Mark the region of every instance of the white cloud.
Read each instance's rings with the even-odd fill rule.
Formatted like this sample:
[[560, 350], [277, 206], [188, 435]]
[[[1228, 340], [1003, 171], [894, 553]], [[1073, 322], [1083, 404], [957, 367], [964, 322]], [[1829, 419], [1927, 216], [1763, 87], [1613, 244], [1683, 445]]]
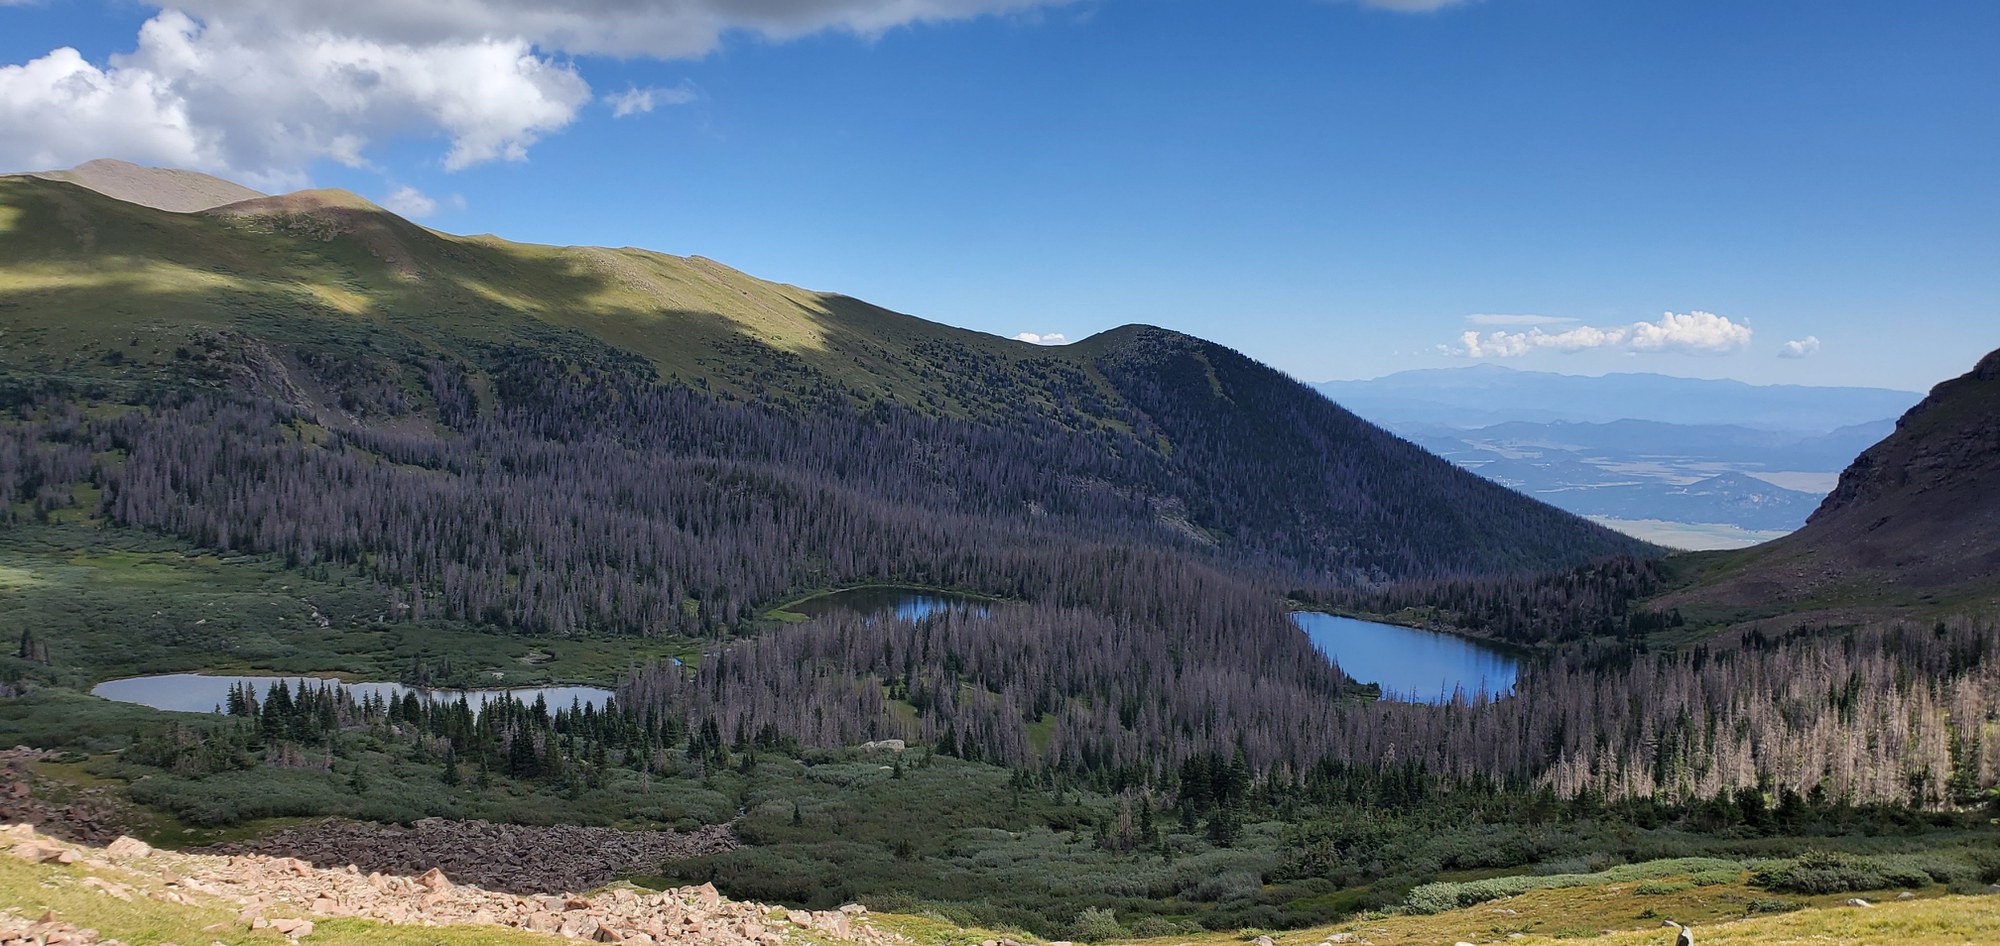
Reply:
[[365, 167], [367, 147], [390, 137], [442, 135], [450, 142], [442, 163], [451, 170], [498, 159], [520, 160], [539, 137], [568, 125], [591, 94], [572, 67], [535, 54], [524, 40], [483, 38], [415, 46], [325, 33], [274, 34], [217, 20], [204, 23], [169, 9], [142, 26], [136, 50], [98, 68], [66, 48], [0, 74], [0, 165], [52, 167], [108, 155], [212, 171], [276, 189], [303, 183], [305, 166], [319, 158]]
[[788, 39], [831, 29], [872, 36], [900, 26], [956, 20], [1062, 5], [1071, 0], [430, 0], [343, 0], [334, 3], [293, 0], [179, 0], [176, 6], [202, 17], [257, 20], [287, 32], [331, 32], [402, 43], [425, 44], [490, 36], [522, 38], [547, 51], [672, 59], [698, 57], [715, 49], [724, 35], [737, 30], [775, 39]]
[[698, 94], [691, 88], [683, 86], [676, 88], [629, 88], [625, 91], [606, 95], [603, 100], [612, 106], [614, 117], [621, 118], [647, 113], [662, 105], [668, 106], [685, 104], [694, 101]]
[[1064, 333], [1043, 333], [1023, 332], [1013, 336], [1014, 339], [1032, 344], [1056, 346], [1068, 344], [1068, 339]]
[[[327, 160], [368, 167], [372, 150], [395, 139], [443, 138], [442, 166], [454, 170], [496, 160], [522, 160], [537, 141], [570, 125], [594, 96], [570, 56], [592, 54], [669, 59], [703, 56], [734, 31], [781, 40], [830, 29], [871, 36], [902, 25], [970, 18], [1064, 4], [1071, 0], [347, 0], [331, 4], [284, 0], [150, 0], [161, 12], [142, 27], [133, 51], [96, 64], [67, 47], [21, 64], [0, 65], [0, 169], [51, 169], [105, 156], [210, 171], [270, 190], [300, 186], [312, 161]], [[688, 90], [635, 88], [608, 98], [615, 115], [632, 115], [681, 100]]]
[[1573, 318], [1526, 314], [1473, 314], [1465, 317], [1465, 321], [1470, 324], [1486, 326], [1543, 326], [1574, 323], [1579, 320]]
[[427, 217], [436, 213], [439, 207], [438, 201], [424, 194], [413, 186], [402, 186], [381, 201], [383, 207], [401, 216], [413, 219]]
[[1692, 354], [1725, 354], [1748, 346], [1753, 332], [1749, 326], [1709, 312], [1695, 311], [1683, 314], [1665, 313], [1656, 321], [1609, 327], [1579, 326], [1552, 333], [1535, 326], [1524, 332], [1495, 331], [1483, 333], [1470, 329], [1462, 333], [1455, 354], [1473, 358], [1514, 358], [1540, 349], [1571, 353], [1590, 350], [1619, 350], [1629, 352], [1672, 352]]
[[1802, 339], [1786, 341], [1780, 348], [1778, 357], [1790, 359], [1801, 359], [1817, 353], [1821, 348], [1821, 341], [1815, 336], [1809, 335]]
[[147, 71], [102, 70], [85, 61], [75, 49], [65, 47], [23, 64], [0, 67], [0, 166], [23, 169], [62, 168], [102, 154], [135, 154], [186, 166], [215, 166], [212, 139], [196, 130], [183, 100], [157, 76]]

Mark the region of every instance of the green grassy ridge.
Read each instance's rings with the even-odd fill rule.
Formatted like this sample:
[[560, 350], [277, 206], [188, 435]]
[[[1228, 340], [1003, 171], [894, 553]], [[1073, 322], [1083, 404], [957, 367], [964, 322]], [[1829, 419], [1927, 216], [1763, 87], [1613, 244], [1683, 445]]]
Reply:
[[747, 396], [767, 387], [770, 374], [811, 370], [865, 398], [891, 399], [917, 411], [971, 416], [990, 409], [953, 381], [969, 368], [1010, 373], [1027, 382], [1030, 401], [1052, 410], [1059, 395], [1043, 385], [1058, 375], [1088, 385], [1095, 395], [1115, 404], [1117, 396], [1077, 354], [928, 322], [844, 297], [758, 280], [701, 257], [676, 257], [635, 249], [542, 246], [430, 231], [372, 206], [343, 203], [261, 214], [174, 214], [125, 203], [65, 182], [0, 177], [0, 314], [7, 328], [0, 366], [17, 373], [84, 384], [166, 382], [185, 374], [174, 353], [215, 331], [232, 331], [282, 345], [454, 355], [482, 345], [508, 345], [570, 333], [644, 357], [662, 377]]

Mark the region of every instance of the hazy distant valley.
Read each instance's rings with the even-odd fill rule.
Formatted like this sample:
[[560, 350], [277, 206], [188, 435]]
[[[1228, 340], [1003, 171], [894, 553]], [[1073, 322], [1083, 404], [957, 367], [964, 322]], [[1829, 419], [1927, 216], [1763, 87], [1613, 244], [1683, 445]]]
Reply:
[[1368, 381], [1322, 382], [1314, 387], [1357, 413], [1473, 472], [1568, 511], [1675, 549], [1735, 549], [1778, 537], [1800, 527], [1856, 456], [1893, 430], [1895, 418], [1921, 398], [1917, 393], [1861, 388], [1761, 387], [1732, 382], [1645, 375], [1571, 376], [1481, 366], [1408, 372]]

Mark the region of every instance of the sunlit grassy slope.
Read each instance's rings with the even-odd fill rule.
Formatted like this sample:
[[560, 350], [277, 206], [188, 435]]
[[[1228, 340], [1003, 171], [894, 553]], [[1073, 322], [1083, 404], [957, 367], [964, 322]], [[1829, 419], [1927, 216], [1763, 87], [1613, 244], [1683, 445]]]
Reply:
[[793, 365], [807, 366], [859, 392], [948, 413], [968, 413], [951, 379], [975, 360], [1066, 362], [1070, 354], [912, 318], [844, 297], [756, 279], [709, 260], [639, 250], [517, 244], [489, 236], [454, 236], [422, 228], [343, 191], [316, 191], [248, 201], [200, 213], [171, 213], [122, 202], [65, 182], [16, 177], [0, 180], [0, 367], [27, 374], [99, 382], [173, 373], [177, 352], [205, 333], [226, 329], [271, 342], [455, 352], [482, 345], [548, 344], [574, 332], [647, 358], [662, 376], [744, 392]]

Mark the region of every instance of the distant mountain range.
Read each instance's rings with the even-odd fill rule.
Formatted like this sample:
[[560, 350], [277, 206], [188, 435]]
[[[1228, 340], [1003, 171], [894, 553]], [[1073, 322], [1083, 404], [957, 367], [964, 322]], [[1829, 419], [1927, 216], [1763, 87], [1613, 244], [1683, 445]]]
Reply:
[[214, 176], [191, 171], [150, 167], [109, 159], [99, 159], [65, 170], [31, 172], [25, 176], [72, 183], [128, 203], [171, 212], [191, 213], [267, 196], [263, 193]]
[[1646, 373], [1620, 373], [1594, 377], [1517, 370], [1488, 363], [1463, 367], [1405, 371], [1370, 380], [1317, 382], [1314, 387], [1349, 409], [1379, 423], [1475, 428], [1516, 421], [1605, 423], [1624, 420], [1644, 420], [1683, 425], [1733, 425], [1789, 432], [1823, 432], [1895, 417], [1918, 401], [1919, 393], [1879, 388], [1748, 384], [1736, 381], [1685, 378]]
[[1881, 388], [1772, 386], [1647, 374], [1620, 374], [1592, 377], [1521, 371], [1493, 365], [1402, 372], [1370, 381], [1323, 382], [1314, 387], [1355, 412], [1495, 482], [1650, 540], [1682, 548], [1739, 548], [1800, 527], [1844, 466], [1893, 428], [1890, 419], [1916, 402], [1918, 394]]

